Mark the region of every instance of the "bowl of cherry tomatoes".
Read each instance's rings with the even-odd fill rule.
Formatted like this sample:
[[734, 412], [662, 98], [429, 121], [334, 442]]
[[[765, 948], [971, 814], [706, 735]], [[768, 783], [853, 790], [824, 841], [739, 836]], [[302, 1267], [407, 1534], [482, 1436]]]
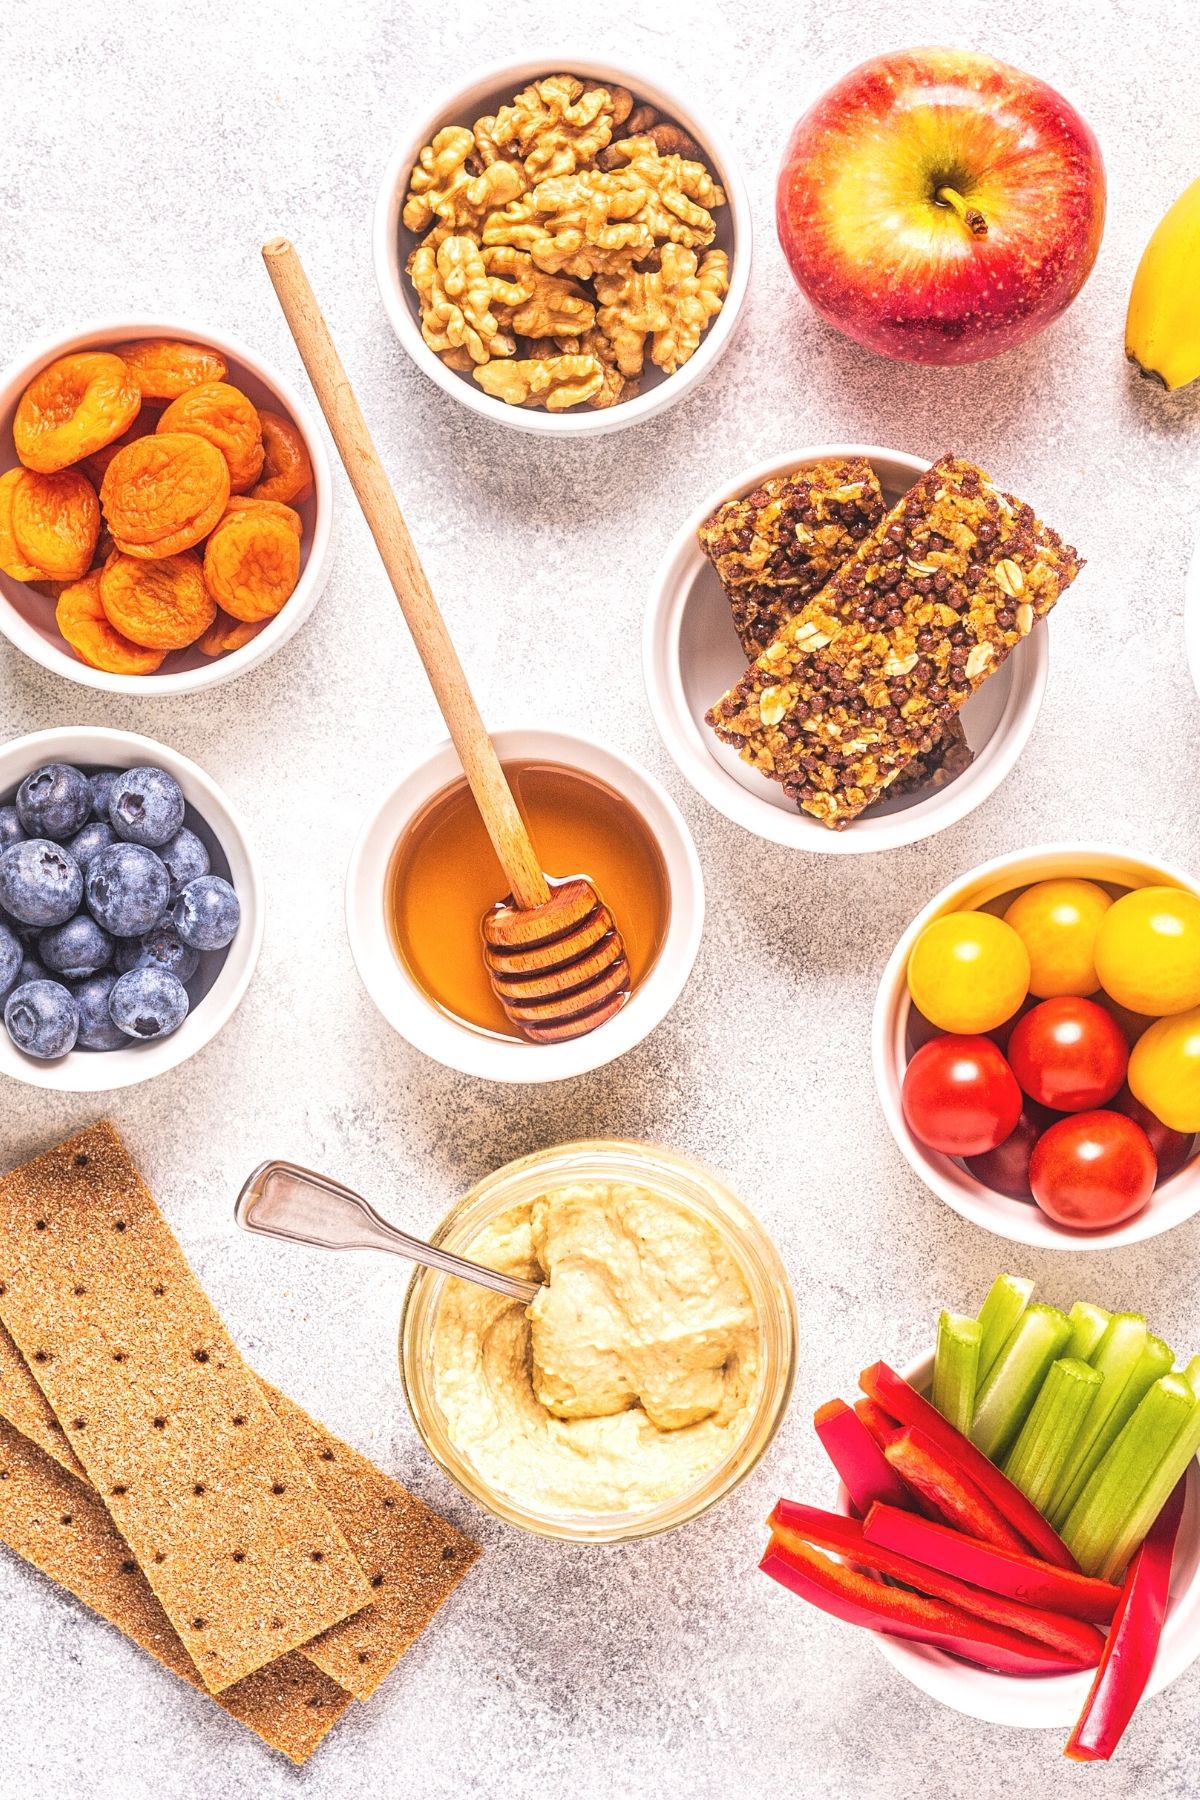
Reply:
[[961, 1215], [1011, 1241], [1063, 1249], [1095, 1249], [1143, 1241], [1200, 1211], [1200, 884], [1177, 869], [1132, 852], [1100, 846], [1057, 845], [1006, 855], [966, 873], [931, 900], [900, 938], [883, 975], [874, 1010], [872, 1052], [879, 1098], [898, 1147], [927, 1185]]

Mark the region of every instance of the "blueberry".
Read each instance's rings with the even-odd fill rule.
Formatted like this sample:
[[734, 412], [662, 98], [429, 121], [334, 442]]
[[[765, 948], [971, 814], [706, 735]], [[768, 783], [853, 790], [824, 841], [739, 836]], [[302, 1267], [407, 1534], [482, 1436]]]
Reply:
[[29, 774], [18, 788], [15, 803], [20, 824], [28, 836], [62, 841], [72, 836], [83, 826], [91, 812], [92, 796], [89, 781], [76, 767], [54, 761]]
[[155, 963], [148, 963], [119, 976], [109, 995], [109, 1008], [112, 1021], [129, 1037], [146, 1040], [167, 1036], [179, 1027], [188, 1012], [189, 1002], [186, 990], [176, 975]]
[[[119, 937], [139, 936], [160, 921], [168, 907], [169, 879], [164, 865], [152, 850], [138, 844], [118, 842], [100, 851], [91, 859], [86, 876], [86, 903], [94, 917], [106, 930]], [[3, 862], [0, 857], [0, 877]]]
[[183, 944], [178, 937], [172, 922], [169, 917], [140, 938], [119, 940], [114, 963], [118, 973], [153, 962], [167, 969], [185, 983], [193, 976], [198, 966], [199, 956], [196, 950]]
[[91, 1050], [109, 1050], [121, 1047], [127, 1042], [126, 1035], [114, 1022], [109, 1011], [109, 997], [117, 979], [117, 974], [109, 969], [75, 985], [72, 990], [79, 1010], [80, 1019], [77, 1046]]
[[0, 922], [0, 995], [8, 992], [19, 980], [19, 973], [24, 956], [24, 947], [18, 936], [5, 925]]
[[80, 1015], [76, 1000], [67, 988], [56, 981], [46, 979], [23, 983], [10, 993], [4, 1007], [4, 1021], [10, 1037], [15, 1044], [29, 1055], [42, 1059], [58, 1058], [71, 1050], [77, 1039]]
[[172, 899], [176, 898], [182, 887], [192, 880], [209, 873], [211, 865], [208, 852], [202, 840], [189, 828], [184, 826], [158, 851], [170, 876]]
[[11, 845], [0, 854], [0, 906], [21, 923], [43, 927], [62, 923], [77, 911], [81, 903], [83, 888], [82, 873], [70, 853], [56, 843], [35, 836]]
[[52, 979], [50, 973], [31, 951], [26, 950], [22, 960], [14, 986], [28, 982]]
[[110, 963], [115, 945], [114, 940], [88, 913], [80, 913], [62, 925], [48, 929], [40, 935], [38, 946], [42, 961], [53, 974], [73, 981], [89, 978]]
[[229, 944], [236, 933], [240, 922], [240, 905], [232, 886], [220, 876], [206, 875], [187, 883], [181, 890], [173, 906], [171, 916], [179, 936], [184, 943], [200, 950], [218, 950]]
[[99, 851], [117, 841], [116, 834], [110, 824], [105, 821], [90, 820], [81, 830], [68, 840], [65, 846], [84, 872], [92, 857]]
[[109, 802], [109, 819], [119, 838], [153, 848], [164, 846], [182, 827], [184, 815], [184, 798], [178, 783], [163, 770], [152, 767], [140, 767], [123, 771], [112, 786]]
[[0, 806], [0, 852], [11, 844], [22, 840], [27, 835], [21, 824], [15, 803]]
[[113, 769], [106, 769], [95, 773], [88, 779], [93, 795], [92, 814], [95, 819], [109, 823], [109, 804], [112, 788], [123, 771]]

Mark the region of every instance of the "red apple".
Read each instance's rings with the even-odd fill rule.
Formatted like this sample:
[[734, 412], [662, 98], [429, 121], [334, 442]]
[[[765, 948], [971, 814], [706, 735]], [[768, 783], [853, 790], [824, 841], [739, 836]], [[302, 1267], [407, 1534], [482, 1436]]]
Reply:
[[821, 316], [854, 340], [895, 359], [948, 365], [988, 358], [1018, 344], [1056, 318], [1079, 292], [1095, 261], [1103, 230], [1106, 186], [1099, 146], [1086, 123], [1061, 95], [1040, 80], [983, 54], [940, 48], [921, 48], [877, 57], [852, 70], [801, 117], [789, 140], [777, 185], [777, 223], [780, 241], [797, 283]]

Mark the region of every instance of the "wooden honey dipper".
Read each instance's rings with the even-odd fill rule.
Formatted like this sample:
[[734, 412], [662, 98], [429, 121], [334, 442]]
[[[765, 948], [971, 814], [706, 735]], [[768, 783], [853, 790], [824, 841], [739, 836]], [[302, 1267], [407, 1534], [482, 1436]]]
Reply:
[[563, 1042], [586, 1034], [618, 1012], [630, 993], [630, 969], [619, 930], [593, 883], [585, 876], [555, 881], [545, 875], [502, 768], [365, 421], [297, 253], [289, 240], [279, 237], [264, 244], [262, 254], [274, 289], [415, 643], [497, 857], [509, 885], [511, 898], [497, 903], [482, 919], [483, 954], [491, 985], [513, 1027], [534, 1043]]

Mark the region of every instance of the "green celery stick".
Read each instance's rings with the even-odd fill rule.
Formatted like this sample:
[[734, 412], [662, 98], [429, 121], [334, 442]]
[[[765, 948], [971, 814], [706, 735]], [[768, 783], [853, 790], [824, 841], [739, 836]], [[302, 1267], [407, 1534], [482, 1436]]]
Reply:
[[1074, 1477], [1065, 1489], [1056, 1491], [1053, 1504], [1061, 1509], [1060, 1517], [1064, 1520], [1080, 1497], [1092, 1475], [1143, 1397], [1157, 1380], [1171, 1372], [1175, 1355], [1162, 1339], [1147, 1335], [1121, 1391], [1111, 1396], [1112, 1403], [1103, 1420], [1095, 1423], [1091, 1414], [1085, 1428], [1091, 1438], [1076, 1461]]
[[1051, 1364], [1060, 1356], [1071, 1335], [1071, 1325], [1065, 1314], [1044, 1304], [1027, 1306], [979, 1390], [971, 1433], [972, 1440], [990, 1460], [999, 1461], [1016, 1438], [1034, 1404]]
[[1016, 1441], [1005, 1462], [1003, 1471], [1038, 1509], [1043, 1512], [1103, 1378], [1084, 1361], [1069, 1356], [1053, 1363]]
[[969, 1433], [974, 1411], [982, 1328], [978, 1320], [944, 1311], [940, 1314], [931, 1398], [934, 1406], [959, 1432]]
[[982, 1331], [978, 1375], [980, 1385], [985, 1381], [1001, 1350], [1027, 1308], [1035, 1287], [1033, 1280], [1002, 1274], [995, 1279], [978, 1316]]
[[1167, 1374], [1152, 1383], [1095, 1470], [1064, 1523], [1062, 1536], [1086, 1575], [1117, 1566], [1115, 1558], [1129, 1538], [1131, 1528], [1162, 1471], [1174, 1471], [1163, 1495], [1169, 1492], [1182, 1469], [1171, 1454], [1175, 1444], [1187, 1441], [1186, 1435], [1200, 1407], [1188, 1383], [1179, 1375]]
[[1116, 1404], [1135, 1367], [1149, 1336], [1144, 1317], [1133, 1313], [1113, 1313], [1091, 1361], [1103, 1380], [1052, 1497], [1048, 1516], [1058, 1530], [1078, 1491], [1077, 1477], [1086, 1457], [1103, 1430], [1111, 1410]]
[[1086, 1362], [1090, 1362], [1109, 1323], [1110, 1316], [1105, 1310], [1086, 1301], [1075, 1301], [1068, 1314], [1072, 1324], [1072, 1336], [1068, 1346], [1067, 1356]]
[[1179, 1480], [1187, 1471], [1200, 1448], [1200, 1403], [1196, 1403], [1191, 1415], [1152, 1477], [1108, 1552], [1100, 1570], [1104, 1579], [1115, 1580], [1122, 1574]]
[[1181, 1372], [1183, 1379], [1188, 1382], [1196, 1396], [1200, 1400], [1200, 1355], [1194, 1356]]

